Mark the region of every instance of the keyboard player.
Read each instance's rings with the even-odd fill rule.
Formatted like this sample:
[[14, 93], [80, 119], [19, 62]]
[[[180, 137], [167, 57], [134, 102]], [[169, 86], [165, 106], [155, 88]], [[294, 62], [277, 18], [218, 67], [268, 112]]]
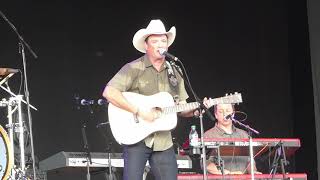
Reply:
[[[235, 112], [234, 111], [234, 105], [230, 104], [219, 104], [214, 107], [214, 115], [217, 120], [214, 127], [208, 130], [204, 134], [204, 138], [250, 138], [247, 132], [234, 126], [231, 120], [225, 117]], [[250, 156], [221, 156], [224, 162], [224, 166], [223, 173], [226, 174], [245, 174], [250, 172]], [[217, 154], [217, 149], [211, 149], [210, 155], [207, 161], [207, 171], [212, 174], [222, 174], [222, 171], [220, 167], [218, 167]], [[254, 172], [257, 174], [262, 174], [257, 171], [255, 166]]]

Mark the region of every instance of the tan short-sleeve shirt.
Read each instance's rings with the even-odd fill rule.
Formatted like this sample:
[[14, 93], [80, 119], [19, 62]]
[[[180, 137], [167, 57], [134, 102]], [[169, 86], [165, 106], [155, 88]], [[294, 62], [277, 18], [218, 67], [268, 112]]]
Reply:
[[[136, 60], [126, 64], [120, 70], [108, 83], [108, 86], [112, 86], [122, 92], [126, 92], [125, 91], [138, 93], [144, 95], [151, 95], [155, 94], [159, 92], [169, 92], [173, 97], [177, 95], [180, 101], [184, 101], [189, 97], [185, 89], [183, 80], [180, 75], [176, 71], [175, 74], [178, 81], [178, 85], [174, 87], [170, 83], [168, 77], [167, 66], [164, 62], [159, 72], [155, 69], [146, 55]], [[150, 134], [145, 140], [146, 145], [151, 148], [155, 151], [161, 151], [165, 150], [169, 148], [173, 145], [170, 131], [163, 131]]]

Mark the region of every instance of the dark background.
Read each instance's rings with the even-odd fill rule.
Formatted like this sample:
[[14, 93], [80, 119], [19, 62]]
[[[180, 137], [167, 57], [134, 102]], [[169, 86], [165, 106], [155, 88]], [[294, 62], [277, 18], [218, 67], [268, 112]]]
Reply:
[[[307, 172], [310, 179], [317, 179], [316, 153], [311, 69], [309, 48], [306, 1], [268, 0], [221, 1], [163, 2], [140, 1], [130, 2], [89, 1], [81, 3], [77, 1], [40, 1], [24, 0], [1, 4], [1, 10], [15, 26], [39, 57], [35, 60], [26, 49], [28, 82], [31, 104], [40, 109], [32, 112], [35, 153], [40, 161], [60, 151], [83, 151], [81, 128], [84, 121], [88, 126], [88, 138], [92, 152], [105, 152], [107, 143], [113, 142], [112, 152], [121, 152], [121, 148], [114, 140], [108, 126], [97, 130], [95, 126], [99, 123], [107, 121], [106, 107], [93, 106], [94, 114], [91, 115], [86, 107], [77, 108], [74, 97], [76, 93], [82, 98], [99, 100], [105, 85], [124, 64], [141, 56], [132, 44], [132, 37], [136, 31], [147, 26], [151, 19], [161, 18], [167, 29], [176, 25], [177, 31], [177, 38], [169, 51], [183, 61], [194, 89], [199, 97], [219, 97], [229, 93], [238, 92], [242, 94], [243, 102], [236, 108], [248, 114], [247, 124], [261, 132], [258, 137], [300, 138], [302, 145], [291, 162], [297, 172]], [[18, 38], [7, 22], [0, 19], [0, 66], [23, 69], [21, 56], [18, 52]], [[198, 119], [181, 119], [173, 134], [178, 144], [183, 144], [187, 138], [191, 124], [196, 124], [199, 133], [200, 127]], [[17, 74], [9, 80], [10, 88], [18, 94], [21, 76]], [[205, 130], [213, 127], [214, 123], [205, 116], [204, 123]], [[6, 109], [2, 108], [0, 122], [3, 127], [6, 122]], [[7, 98], [8, 94], [3, 91], [0, 97]], [[191, 102], [193, 98], [189, 92]]]

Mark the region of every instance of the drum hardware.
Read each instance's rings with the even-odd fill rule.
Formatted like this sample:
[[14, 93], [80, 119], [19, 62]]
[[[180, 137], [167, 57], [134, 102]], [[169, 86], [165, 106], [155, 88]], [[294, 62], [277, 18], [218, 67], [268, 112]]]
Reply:
[[[18, 174], [17, 172], [18, 177], [25, 173], [25, 158], [24, 139], [24, 131], [23, 127], [22, 114], [21, 103], [22, 95], [16, 95], [18, 96], [9, 98], [9, 102], [10, 106], [8, 106], [8, 123], [14, 128], [8, 129], [9, 133], [9, 136], [12, 143], [11, 143], [13, 154], [14, 156], [14, 137], [13, 133], [16, 132], [18, 133], [19, 144], [20, 152], [20, 164]], [[13, 123], [13, 113], [16, 112], [17, 110], [18, 116], [18, 122]], [[15, 173], [13, 173], [12, 176], [15, 177]]]
[[[33, 166], [35, 166], [34, 161], [34, 155], [32, 135], [31, 118], [29, 110], [29, 106], [36, 111], [37, 109], [29, 103], [28, 96], [26, 101], [24, 100], [22, 95], [17, 95], [12, 92], [7, 82], [8, 82], [9, 78], [13, 76], [17, 72], [9, 71], [5, 74], [3, 74], [4, 78], [0, 79], [0, 88], [4, 90], [12, 96], [7, 100], [3, 98], [0, 102], [0, 107], [7, 107], [8, 110], [7, 113], [8, 124], [6, 126], [8, 131], [10, 143], [10, 156], [12, 156], [13, 162], [13, 166], [10, 178], [12, 179], [16, 179], [15, 175], [21, 176], [21, 177], [25, 176], [26, 167], [25, 156], [24, 127], [24, 123], [22, 119], [22, 102], [27, 105], [28, 111], [28, 117], [30, 128], [29, 133], [30, 131], [31, 149], [33, 162]], [[15, 152], [14, 147], [19, 147], [20, 161], [19, 166], [16, 165], [14, 161], [15, 157]], [[14, 141], [14, 137], [17, 137], [19, 144], [15, 145]], [[17, 115], [17, 119], [16, 117], [15, 120], [13, 115]], [[7, 87], [4, 87], [3, 84], [6, 84]], [[22, 172], [23, 176], [20, 175]], [[19, 169], [15, 172], [13, 171]]]
[[3, 129], [1, 125], [0, 126], [0, 178], [3, 179], [8, 179], [10, 176], [11, 171], [13, 166], [13, 162], [14, 160], [13, 155], [11, 149], [11, 145], [7, 132]]
[[[23, 96], [21, 95], [16, 95], [9, 90], [9, 89], [2, 86], [0, 82], [0, 88], [4, 90], [10, 94], [10, 95], [14, 97], [19, 98], [18, 96]], [[30, 104], [29, 104], [31, 108], [37, 111], [38, 109]], [[21, 98], [20, 101], [26, 104], [28, 104], [26, 101]]]
[[[13, 179], [20, 178], [18, 179], [25, 178], [25, 169], [26, 171], [25, 163], [24, 132], [24, 125], [22, 119], [22, 112], [21, 105], [22, 95], [18, 95], [14, 97], [10, 97], [8, 101], [6, 99], [2, 99], [0, 102], [0, 106], [3, 107], [7, 106], [8, 110], [8, 114], [7, 116], [8, 120], [8, 124], [6, 124], [6, 127], [8, 131], [9, 136], [8, 141], [8, 143], [2, 143], [4, 144], [8, 144], [7, 150], [9, 151], [3, 153], [3, 154], [7, 154], [12, 164], [10, 167], [10, 174], [11, 172], [10, 178]], [[15, 144], [13, 143], [14, 141], [14, 133], [17, 133], [18, 138], [19, 142], [20, 156], [20, 165], [16, 167], [15, 161], [14, 163], [15, 155], [14, 148]], [[18, 117], [15, 121], [13, 117], [14, 113], [17, 113]], [[1, 165], [3, 170], [4, 165]], [[16, 121], [18, 122], [13, 122]]]
[[[29, 90], [28, 86], [27, 69], [27, 63], [25, 53], [25, 47], [26, 47], [34, 58], [37, 58], [37, 56], [30, 46], [19, 33], [15, 26], [14, 25], [5, 15], [5, 14], [0, 11], [0, 15], [8, 24], [15, 33], [17, 36], [19, 40], [19, 54], [21, 55], [22, 59], [23, 71], [15, 69], [12, 69], [6, 68], [4, 72], [2, 70], [2, 74], [6, 74], [11, 73], [7, 76], [12, 75], [17, 72], [20, 72], [23, 80], [26, 101], [25, 102], [22, 98], [21, 101], [24, 102], [27, 106], [28, 121], [29, 127], [30, 136], [31, 148], [31, 153], [33, 161], [33, 167], [35, 167], [35, 159], [33, 142], [32, 123], [32, 119], [31, 115], [30, 108], [34, 108], [32, 109], [37, 110], [34, 106], [31, 105], [29, 98]], [[7, 89], [9, 88], [4, 88], [0, 83], [0, 88], [1, 88], [9, 93], [14, 96], [16, 95]], [[34, 169], [34, 179], [36, 179], [36, 175], [35, 168]], [[20, 133], [20, 137], [22, 133]], [[23, 157], [25, 156], [20, 156]]]
[[[23, 170], [15, 166], [12, 170], [12, 173], [9, 179], [12, 180], [30, 180], [35, 179], [31, 177], [33, 177], [33, 174], [30, 173], [32, 172], [26, 173], [27, 168], [29, 171], [33, 169], [31, 167], [27, 167], [26, 170]], [[43, 176], [45, 175], [41, 175], [39, 172], [37, 177], [39, 176]], [[12, 174], [14, 174], [15, 178], [13, 178]], [[40, 178], [43, 179], [47, 177], [42, 177], [44, 178]]]
[[8, 105], [8, 101], [4, 98], [0, 101], [0, 107], [6, 107]]

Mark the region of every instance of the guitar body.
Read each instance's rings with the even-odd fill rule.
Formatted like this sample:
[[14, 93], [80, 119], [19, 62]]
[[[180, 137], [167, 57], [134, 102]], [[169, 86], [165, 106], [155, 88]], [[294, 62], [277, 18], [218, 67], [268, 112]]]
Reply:
[[[177, 114], [175, 113], [162, 114], [160, 118], [157, 119], [153, 122], [147, 122], [140, 118], [138, 123], [135, 122], [134, 115], [131, 113], [115, 106], [111, 103], [109, 103], [108, 111], [109, 121], [112, 133], [114, 137], [119, 144], [124, 144], [129, 145], [134, 144], [142, 140], [152, 133], [159, 131], [166, 131], [171, 130], [175, 128], [177, 124]], [[175, 105], [173, 98], [170, 94], [166, 92], [162, 92], [149, 96], [145, 96], [140, 94], [129, 92], [122, 92], [123, 96], [132, 104], [136, 106], [141, 110], [146, 111], [150, 110], [155, 107], [159, 107], [161, 108]]]
[[[177, 112], [180, 112], [189, 110], [193, 110], [199, 107], [199, 103], [195, 102], [177, 105], [175, 105], [173, 98], [169, 93], [165, 92], [161, 92], [150, 96], [146, 96], [139, 94], [131, 92], [122, 92], [123, 96], [132, 104], [136, 106], [143, 111], [150, 111], [154, 108], [160, 108], [162, 111], [161, 116], [152, 122], [147, 122], [142, 119], [138, 117], [139, 122], [136, 122], [135, 118], [133, 114], [127, 111], [117, 107], [110, 103], [109, 104], [108, 111], [109, 121], [112, 133], [114, 137], [119, 144], [124, 144], [129, 145], [134, 144], [142, 140], [152, 133], [159, 131], [167, 131], [171, 130], [176, 127], [177, 123]], [[238, 103], [242, 102], [242, 98], [240, 94], [236, 92], [234, 95], [227, 95], [223, 97], [213, 99], [209, 98], [209, 106], [226, 103]]]

